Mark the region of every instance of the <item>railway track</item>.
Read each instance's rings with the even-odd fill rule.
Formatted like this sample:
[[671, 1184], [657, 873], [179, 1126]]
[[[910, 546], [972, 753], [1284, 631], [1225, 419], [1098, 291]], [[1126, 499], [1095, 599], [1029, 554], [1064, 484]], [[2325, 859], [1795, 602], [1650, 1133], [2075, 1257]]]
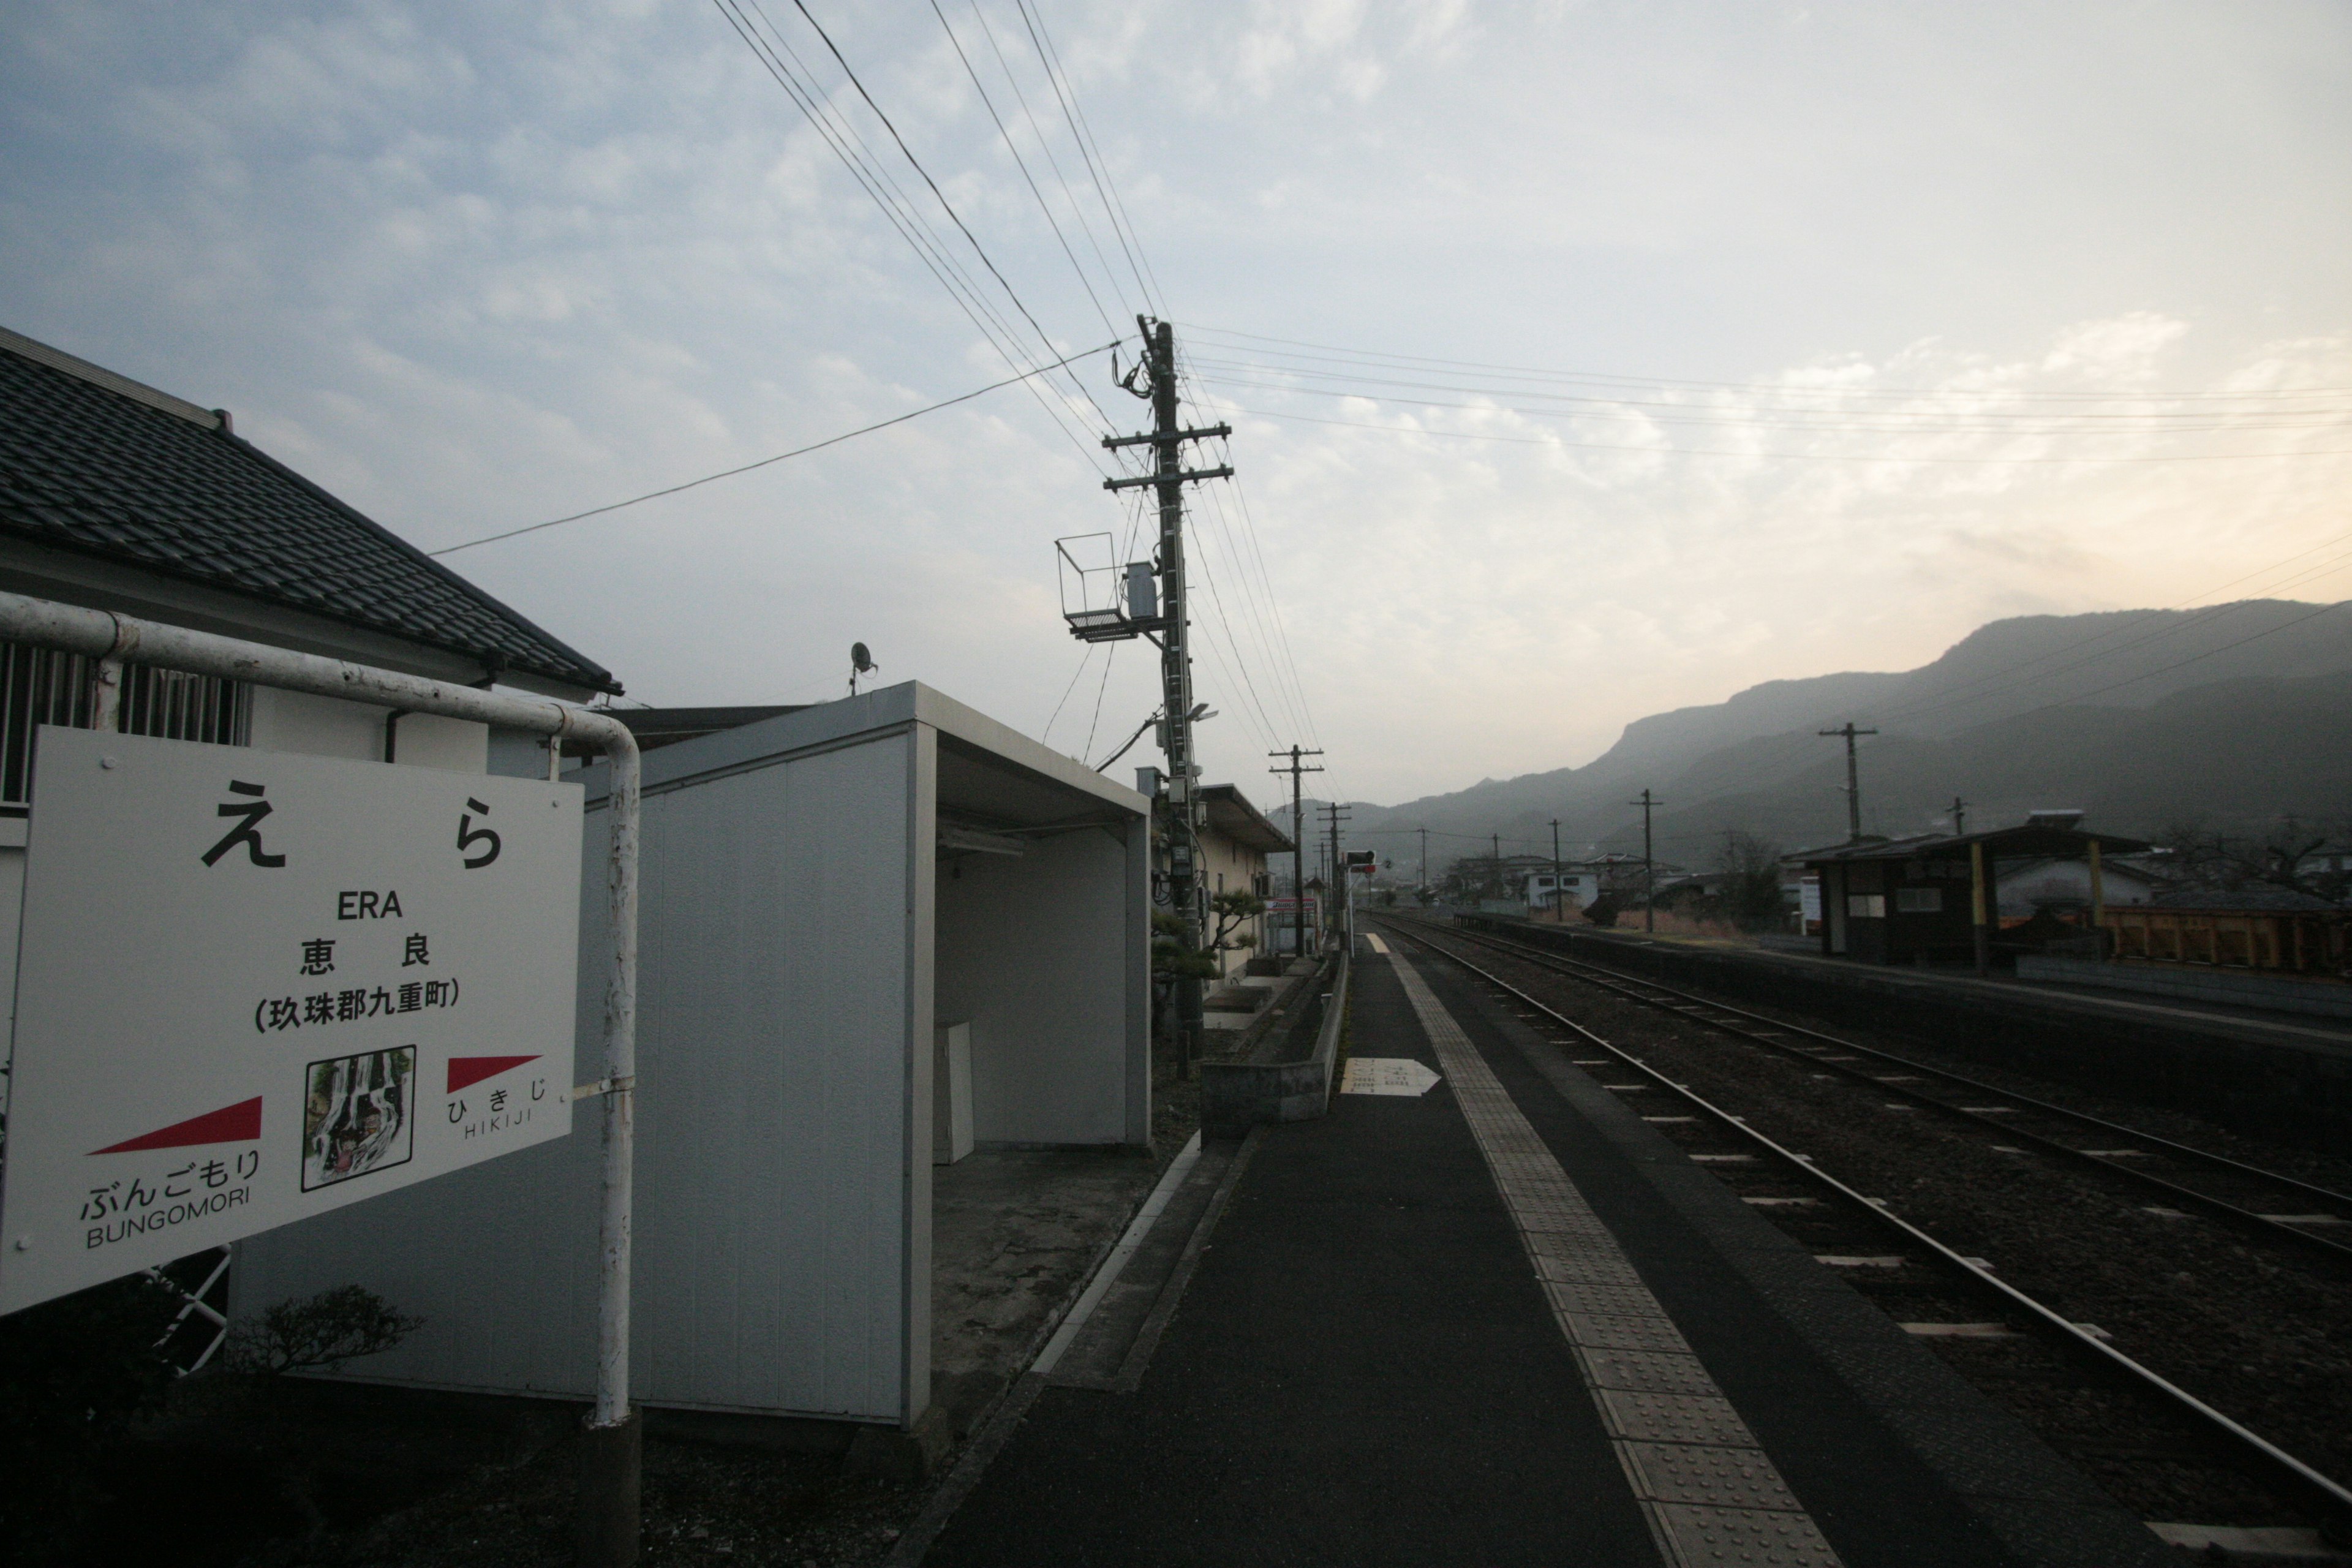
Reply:
[[[2100, 1170], [2158, 1196], [2189, 1205], [2254, 1236], [2351, 1264], [2352, 1215], [2352, 1195], [2093, 1115], [2022, 1095], [1910, 1058], [1486, 933], [1449, 930], [1448, 938], [1495, 951], [1809, 1064], [1996, 1136], [2073, 1163]], [[2168, 1164], [2201, 1179], [2194, 1186], [2160, 1168]]]
[[[1914, 1333], [1999, 1341], [2021, 1332], [2121, 1386], [2142, 1408], [2107, 1416], [2119, 1434], [2043, 1432], [2098, 1471], [2119, 1464], [2193, 1465], [2200, 1443], [2277, 1500], [2292, 1500], [2334, 1537], [2352, 1535], [2352, 1489], [2115, 1346], [2103, 1330], [2072, 1318], [2000, 1277], [1992, 1264], [1948, 1244], [1820, 1162], [1757, 1129], [1733, 1107], [1718, 1103], [1468, 957], [1465, 950], [1495, 952], [1716, 1030], [1725, 1031], [1879, 1089], [1927, 1100], [1927, 1092], [1888, 1077], [1968, 1086], [1986, 1109], [1935, 1104], [2024, 1142], [2018, 1125], [2029, 1107], [2052, 1126], [2089, 1127], [2172, 1149], [2190, 1149], [2060, 1107], [2044, 1105], [1920, 1063], [1649, 983], [1635, 981], [1519, 944], [1407, 921], [1382, 919], [1391, 934], [1449, 961], [1503, 994], [1528, 1016], [1557, 1032], [1570, 1053], [1601, 1052], [1578, 1065], [1633, 1074], [1635, 1081], [1609, 1083], [1644, 1111], [1664, 1111], [1668, 1097], [1694, 1114], [1644, 1115], [1830, 1265], [1849, 1268], [1880, 1305], [1948, 1320], [1990, 1305], [1999, 1321], [1905, 1321]], [[2260, 1220], [2259, 1233], [2336, 1253], [2346, 1249], [2224, 1200], [2175, 1187], [2211, 1211]], [[2131, 1156], [2080, 1150], [2057, 1140], [2068, 1155], [2139, 1182], [2150, 1175], [2124, 1163]], [[2248, 1179], [2277, 1175], [2202, 1151], [2189, 1151]], [[2281, 1175], [2285, 1186], [2344, 1205], [2342, 1195]], [[2032, 1375], [2012, 1365], [1976, 1369], [1997, 1383]], [[2262, 1500], [2228, 1497], [2224, 1484], [2219, 1508], [2260, 1509]], [[2141, 1500], [2144, 1515], [2159, 1516], [2165, 1507]], [[2171, 1434], [2150, 1444], [2144, 1433], [2158, 1427]], [[1873, 1251], [1892, 1237], [1898, 1252]]]

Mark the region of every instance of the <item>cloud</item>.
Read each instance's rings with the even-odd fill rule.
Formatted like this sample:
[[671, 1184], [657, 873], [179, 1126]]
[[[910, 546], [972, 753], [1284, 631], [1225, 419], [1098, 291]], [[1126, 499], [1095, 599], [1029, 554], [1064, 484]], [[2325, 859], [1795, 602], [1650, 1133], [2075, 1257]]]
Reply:
[[[2330, 428], [2158, 434], [2149, 418], [2208, 407], [2189, 394], [2352, 386], [2341, 283], [2352, 110], [2304, 68], [2347, 42], [2332, 7], [2284, 4], [2256, 21], [2186, 4], [2044, 18], [1784, 8], [1244, 0], [1039, 7], [1092, 136], [1075, 138], [1019, 11], [980, 0], [1013, 80], [965, 9], [945, 7], [1054, 216], [1049, 223], [929, 8], [818, 8], [859, 73], [1055, 343], [1082, 347], [1165, 302], [1234, 440], [1239, 487], [1199, 489], [1192, 538], [1207, 581], [1196, 656], [1213, 767], [1252, 788], [1268, 748], [1320, 742], [1339, 791], [1389, 798], [1581, 760], [1631, 719], [1779, 677], [1921, 663], [1990, 615], [2175, 602], [2337, 534], [2346, 461], [1980, 462], [2352, 447]], [[0, 321], [209, 405], [384, 523], [430, 548], [560, 515], [804, 445], [1001, 378], [1004, 362], [712, 7], [699, 3], [300, 5], [178, 11], [51, 0], [1, 19]], [[1131, 526], [1097, 437], [1149, 417], [1091, 361], [1078, 386], [1013, 390], [743, 478], [452, 560], [659, 702], [779, 700], [837, 686], [849, 641], [1020, 726], [1074, 752], [1122, 737], [1157, 701], [1150, 649], [1089, 653], [1066, 635], [1052, 592], [1055, 537]], [[1027, 326], [794, 14], [770, 7], [937, 247], [1025, 339]], [[1388, 356], [1327, 379], [1216, 328], [1343, 345]], [[2112, 436], [2057, 416], [2082, 392], [2131, 394]]]

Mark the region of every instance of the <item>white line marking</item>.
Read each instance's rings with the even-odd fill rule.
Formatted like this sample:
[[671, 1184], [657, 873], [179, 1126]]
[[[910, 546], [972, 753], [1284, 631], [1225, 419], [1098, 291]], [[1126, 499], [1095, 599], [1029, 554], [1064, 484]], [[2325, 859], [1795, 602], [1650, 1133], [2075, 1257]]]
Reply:
[[1664, 1562], [1677, 1565], [1736, 1563], [1802, 1568], [1838, 1568], [1839, 1559], [1623, 1252], [1462, 1030], [1406, 959], [1391, 957], [1520, 1236]]
[[1032, 1371], [1041, 1375], [1052, 1372], [1151, 1228], [1201, 1155], [1201, 1137], [1197, 1131], [1173, 1161], [1095, 1276], [1033, 1363]]

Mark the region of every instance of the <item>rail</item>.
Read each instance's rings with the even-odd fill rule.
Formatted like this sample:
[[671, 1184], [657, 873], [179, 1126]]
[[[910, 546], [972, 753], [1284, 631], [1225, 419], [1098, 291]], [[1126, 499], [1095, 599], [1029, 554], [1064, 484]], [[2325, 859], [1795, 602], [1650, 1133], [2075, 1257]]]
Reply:
[[2070, 1346], [2147, 1389], [2266, 1465], [2337, 1519], [2352, 1521], [2352, 1490], [2084, 1329], [2053, 1309], [1998, 1278], [1987, 1268], [1821, 1168], [1812, 1158], [1793, 1152], [1717, 1105], [1500, 977], [1423, 935], [1391, 926], [1397, 935], [1439, 954], [1595, 1047], [1762, 1150], [1804, 1179], [1830, 1190], [1926, 1249], [1976, 1285], [2030, 1317]]

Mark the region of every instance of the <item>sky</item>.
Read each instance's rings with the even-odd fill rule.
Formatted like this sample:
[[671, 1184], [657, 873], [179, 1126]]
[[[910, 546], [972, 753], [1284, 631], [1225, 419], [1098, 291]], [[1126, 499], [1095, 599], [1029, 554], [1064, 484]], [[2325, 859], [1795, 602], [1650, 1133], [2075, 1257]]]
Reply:
[[[236, 417], [237, 431], [427, 551], [554, 519], [812, 445], [1110, 342], [1144, 310], [1176, 321], [1191, 416], [1235, 426], [1199, 450], [1239, 477], [1193, 487], [1197, 683], [1206, 771], [1270, 802], [1265, 752], [1297, 742], [1325, 751], [1324, 793], [1387, 803], [1591, 759], [1631, 720], [1780, 678], [1920, 665], [1988, 619], [2244, 597], [2352, 598], [2352, 11], [2330, 0], [2000, 5], [1161, 0], [959, 0], [855, 7], [829, 0], [192, 7], [21, 0], [0, 18], [0, 323]], [[1149, 424], [1099, 353], [1045, 376], [736, 477], [445, 558], [657, 704], [820, 701], [845, 690], [851, 641], [871, 647], [884, 682], [918, 678], [1089, 763], [1105, 759], [1158, 702], [1154, 650], [1082, 648], [1064, 628], [1055, 541], [1127, 560], [1135, 511], [1099, 436]], [[743, 35], [898, 192], [900, 232]]]

